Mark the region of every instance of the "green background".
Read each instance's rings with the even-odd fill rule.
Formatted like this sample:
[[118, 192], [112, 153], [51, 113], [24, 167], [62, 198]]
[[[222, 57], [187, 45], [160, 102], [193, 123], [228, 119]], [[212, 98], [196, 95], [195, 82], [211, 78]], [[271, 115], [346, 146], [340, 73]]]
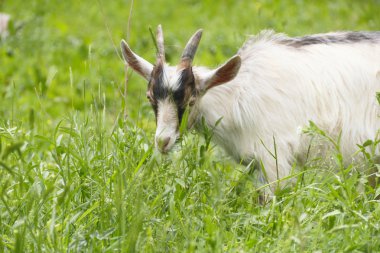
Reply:
[[[200, 27], [205, 31], [193, 64], [215, 67], [234, 55], [247, 37], [264, 29], [271, 29], [293, 36], [341, 30], [380, 30], [380, 1], [373, 0], [303, 1], [233, 1], [155, 0], [135, 1], [130, 15], [131, 1], [96, 1], [0, 0], [0, 11], [11, 15], [9, 35], [0, 42], [0, 252], [114, 252], [347, 252], [378, 252], [380, 247], [380, 208], [375, 198], [380, 192], [366, 185], [366, 178], [354, 165], [344, 168], [339, 149], [331, 151], [332, 163], [328, 163], [322, 159], [303, 166], [295, 186], [287, 192], [280, 193], [266, 204], [260, 204], [257, 178], [248, 169], [234, 163], [209, 141], [212, 133], [206, 130], [200, 136], [189, 133], [170, 156], [160, 156], [152, 147], [155, 124], [153, 113], [145, 96], [146, 81], [130, 71], [127, 93], [125, 89], [124, 64], [120, 57], [119, 43], [122, 38], [127, 39], [134, 52], [154, 63], [155, 51], [149, 30], [162, 23], [165, 39], [167, 61], [175, 66], [189, 37]], [[128, 22], [130, 17], [130, 30], [127, 38]]]

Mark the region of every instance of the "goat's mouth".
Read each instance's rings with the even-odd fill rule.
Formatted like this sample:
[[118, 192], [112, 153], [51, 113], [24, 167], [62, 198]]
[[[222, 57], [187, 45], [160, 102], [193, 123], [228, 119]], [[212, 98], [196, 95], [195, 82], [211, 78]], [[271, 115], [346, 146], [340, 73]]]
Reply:
[[160, 153], [165, 154], [169, 153], [178, 142], [180, 138], [179, 134], [177, 133], [176, 135], [172, 136], [163, 137], [157, 138], [156, 136], [155, 145], [156, 148]]
[[166, 155], [167, 154], [171, 151], [172, 147], [163, 147], [163, 148], [156, 145], [156, 149], [162, 154]]

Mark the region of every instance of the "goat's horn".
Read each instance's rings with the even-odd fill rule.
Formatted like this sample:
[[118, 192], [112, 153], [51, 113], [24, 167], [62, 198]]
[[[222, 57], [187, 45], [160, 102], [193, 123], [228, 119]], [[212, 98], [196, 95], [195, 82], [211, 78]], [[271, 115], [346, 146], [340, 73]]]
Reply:
[[153, 65], [144, 59], [133, 52], [130, 48], [126, 41], [122, 40], [121, 42], [121, 46], [122, 54], [124, 59], [128, 64], [130, 66], [137, 72], [141, 75], [148, 80], [150, 79], [151, 73], [153, 69]]
[[165, 58], [164, 43], [163, 33], [161, 25], [158, 25], [157, 30], [157, 37], [156, 35], [157, 45], [158, 49], [157, 60], [161, 60], [163, 64], [165, 62]]
[[200, 40], [202, 36], [202, 29], [199, 29], [189, 40], [183, 52], [180, 65], [185, 66], [190, 66], [197, 50]]

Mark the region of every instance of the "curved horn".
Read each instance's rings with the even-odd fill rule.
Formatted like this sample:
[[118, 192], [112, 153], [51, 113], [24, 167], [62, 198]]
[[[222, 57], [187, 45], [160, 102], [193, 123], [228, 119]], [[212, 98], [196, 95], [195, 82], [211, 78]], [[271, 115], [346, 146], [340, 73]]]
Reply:
[[184, 67], [186, 67], [190, 66], [197, 50], [200, 40], [201, 39], [203, 30], [201, 29], [199, 29], [189, 40], [183, 52], [181, 59], [180, 65]]
[[158, 25], [157, 29], [157, 33], [156, 38], [158, 50], [157, 55], [157, 60], [161, 60], [163, 64], [165, 62], [165, 58], [164, 43], [163, 33], [161, 25]]

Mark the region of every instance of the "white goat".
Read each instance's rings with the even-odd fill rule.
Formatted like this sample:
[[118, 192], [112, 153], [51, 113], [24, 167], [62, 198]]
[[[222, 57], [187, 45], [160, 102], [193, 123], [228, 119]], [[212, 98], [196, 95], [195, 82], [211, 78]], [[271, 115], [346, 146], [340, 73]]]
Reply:
[[[379, 113], [380, 109], [375, 96], [380, 89], [380, 32], [344, 32], [320, 34], [296, 38], [290, 38], [282, 34], [265, 31], [255, 37], [251, 37], [235, 55], [219, 68], [212, 70], [202, 67], [196, 67], [191, 64], [201, 37], [202, 31], [197, 31], [189, 41], [185, 49], [180, 62], [175, 68], [165, 64], [162, 28], [159, 25], [157, 33], [158, 54], [156, 64], [152, 65], [131, 51], [124, 39], [121, 46], [124, 59], [135, 71], [149, 81], [147, 96], [153, 107], [156, 115], [157, 125], [155, 140], [156, 147], [162, 152], [169, 152], [179, 135], [179, 124], [186, 106], [190, 107], [189, 121], [198, 125], [203, 116], [208, 126], [213, 127], [218, 120], [222, 119], [215, 129], [214, 140], [238, 161], [247, 164], [254, 159], [263, 164], [269, 182], [285, 177], [289, 174], [295, 158], [306, 155], [309, 143], [309, 138], [299, 131], [311, 121], [331, 135], [336, 136], [341, 135], [341, 143], [343, 155], [350, 156], [357, 150], [356, 144], [374, 138], [380, 126]], [[277, 153], [277, 159], [270, 154]]]

